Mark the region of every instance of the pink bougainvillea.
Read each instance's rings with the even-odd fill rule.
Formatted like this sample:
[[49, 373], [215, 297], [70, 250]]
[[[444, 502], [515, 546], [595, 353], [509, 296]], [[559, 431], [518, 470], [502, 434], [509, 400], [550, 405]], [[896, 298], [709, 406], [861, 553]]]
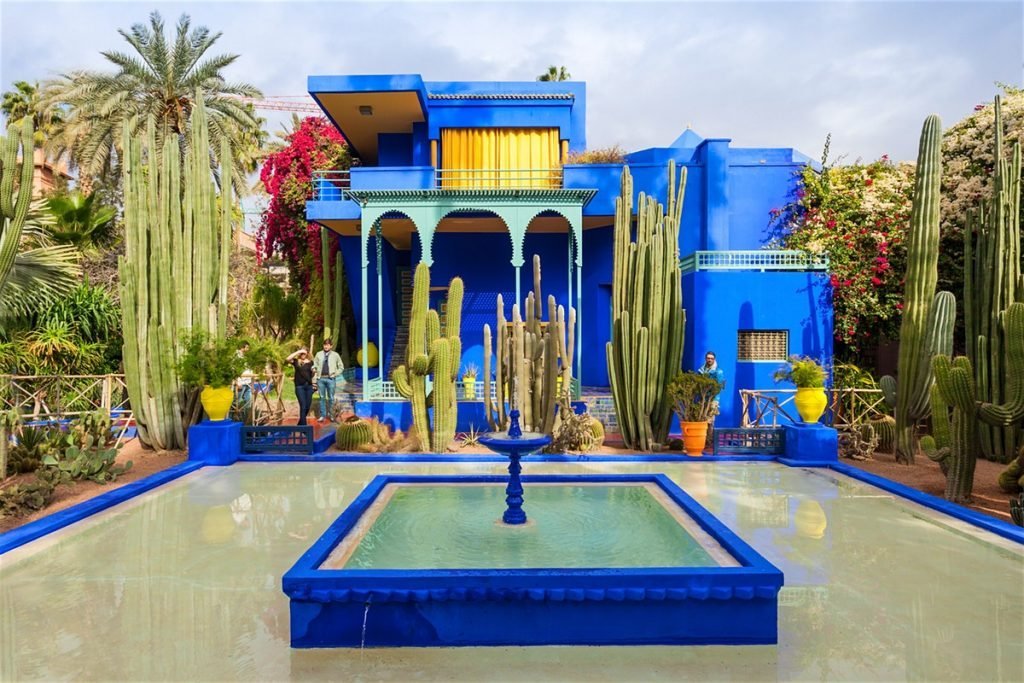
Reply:
[[771, 211], [771, 217], [777, 228], [776, 244], [781, 247], [828, 254], [833, 292], [834, 327], [837, 355], [840, 360], [871, 366], [878, 342], [898, 337], [903, 289], [901, 279], [905, 266], [905, 232], [910, 212], [913, 183], [913, 165], [894, 164], [884, 157], [874, 163], [830, 167], [823, 174], [806, 167], [802, 173], [800, 187], [794, 193], [794, 201], [785, 207]]
[[327, 119], [322, 117], [306, 117], [293, 131], [286, 135], [284, 147], [268, 155], [260, 171], [260, 179], [271, 200], [263, 215], [257, 237], [259, 257], [264, 258], [279, 256], [288, 264], [294, 283], [306, 292], [314, 274], [319, 276], [320, 234], [318, 225], [305, 221], [305, 202], [312, 196], [312, 176], [314, 171], [323, 170], [346, 169], [352, 164], [349, 149], [341, 135]]

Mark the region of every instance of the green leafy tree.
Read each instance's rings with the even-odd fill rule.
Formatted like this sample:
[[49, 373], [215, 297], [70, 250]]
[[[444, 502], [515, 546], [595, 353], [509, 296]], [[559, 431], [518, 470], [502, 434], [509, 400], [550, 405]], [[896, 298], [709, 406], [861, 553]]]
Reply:
[[222, 72], [239, 58], [236, 54], [206, 55], [221, 35], [201, 26], [192, 29], [190, 17], [184, 14], [179, 19], [173, 39], [168, 40], [160, 13], [152, 12], [148, 24], [134, 24], [130, 31], [118, 30], [133, 52], [103, 51], [103, 56], [117, 68], [116, 72], [73, 71], [47, 83], [44, 89], [44, 104], [65, 107], [67, 111], [54, 144], [58, 151], [67, 153], [83, 174], [90, 177], [107, 177], [114, 168], [120, 146], [123, 127], [127, 122], [131, 135], [141, 137], [151, 116], [157, 121], [157, 145], [169, 135], [179, 136], [183, 146], [188, 144], [187, 132], [198, 94], [202, 96], [209, 118], [212, 164], [218, 163], [221, 137], [230, 140], [235, 167], [247, 172], [254, 170], [265, 134], [252, 106], [239, 98], [261, 96], [260, 90], [249, 83], [228, 81]]
[[551, 65], [546, 72], [537, 77], [537, 81], [549, 82], [554, 81], [567, 81], [571, 79], [571, 75], [568, 71], [565, 66], [559, 66]]

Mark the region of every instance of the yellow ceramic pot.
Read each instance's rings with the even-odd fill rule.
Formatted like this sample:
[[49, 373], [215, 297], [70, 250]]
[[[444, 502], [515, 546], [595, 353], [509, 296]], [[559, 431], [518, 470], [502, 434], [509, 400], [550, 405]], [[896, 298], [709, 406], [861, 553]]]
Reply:
[[794, 521], [797, 533], [804, 538], [819, 539], [824, 537], [828, 521], [824, 509], [816, 500], [804, 500], [798, 506], [795, 512]]
[[207, 415], [211, 421], [220, 421], [225, 420], [230, 410], [233, 400], [233, 390], [229, 387], [225, 387], [215, 388], [210, 386], [206, 386], [201, 393], [200, 397], [201, 403]]
[[[373, 342], [369, 342], [366, 348], [367, 350], [367, 367], [372, 368], [377, 367], [379, 360], [379, 353], [377, 347]], [[363, 350], [361, 347], [356, 354], [356, 361], [357, 365], [361, 366], [363, 361]]]
[[464, 394], [464, 398], [468, 400], [475, 400], [476, 396], [475, 389], [475, 379], [463, 379]]
[[685, 452], [691, 456], [702, 456], [705, 447], [707, 436], [708, 422], [682, 422], [681, 427], [683, 438]]
[[803, 388], [798, 388], [794, 402], [798, 412], [805, 423], [817, 423], [825, 411], [827, 404], [827, 399], [823, 388], [813, 388], [805, 387]]

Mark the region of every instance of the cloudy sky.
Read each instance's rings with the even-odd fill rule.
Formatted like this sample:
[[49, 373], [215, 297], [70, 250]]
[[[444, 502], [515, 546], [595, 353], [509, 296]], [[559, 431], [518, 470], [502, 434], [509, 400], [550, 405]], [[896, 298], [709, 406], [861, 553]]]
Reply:
[[[833, 133], [832, 154], [872, 160], [886, 153], [897, 159], [914, 157], [921, 121], [934, 111], [949, 125], [995, 94], [997, 82], [1022, 84], [1024, 6], [1023, 2], [755, 2], [547, 3], [223, 2], [60, 2], [0, 0], [0, 87], [7, 89], [14, 80], [39, 80], [73, 68], [106, 69], [100, 50], [129, 48], [115, 31], [144, 20], [156, 8], [171, 26], [182, 12], [224, 35], [212, 50], [242, 55], [227, 72], [230, 79], [250, 81], [271, 96], [303, 94], [308, 74], [421, 73], [427, 80], [532, 80], [550, 64], [566, 64], [574, 78], [588, 83], [588, 140], [591, 147], [621, 144], [629, 150], [670, 143], [688, 124], [705, 137], [729, 137], [735, 146], [791, 146], [818, 158], [827, 132]], [[268, 114], [275, 129], [282, 117]]]

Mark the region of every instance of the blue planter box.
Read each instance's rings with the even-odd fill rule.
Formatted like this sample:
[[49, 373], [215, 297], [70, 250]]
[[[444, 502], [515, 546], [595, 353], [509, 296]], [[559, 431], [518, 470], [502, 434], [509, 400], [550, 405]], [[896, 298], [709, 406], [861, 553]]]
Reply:
[[576, 485], [583, 483], [654, 483], [738, 562], [738, 566], [567, 569], [554, 567], [530, 569], [319, 569], [334, 549], [352, 530], [387, 484], [505, 483], [501, 476], [414, 476], [384, 475], [376, 476], [343, 513], [283, 577], [283, 590], [290, 597], [291, 645], [298, 648], [351, 647], [522, 645], [777, 644], [777, 597], [784, 575], [664, 475], [525, 476], [524, 483], [553, 483]]

